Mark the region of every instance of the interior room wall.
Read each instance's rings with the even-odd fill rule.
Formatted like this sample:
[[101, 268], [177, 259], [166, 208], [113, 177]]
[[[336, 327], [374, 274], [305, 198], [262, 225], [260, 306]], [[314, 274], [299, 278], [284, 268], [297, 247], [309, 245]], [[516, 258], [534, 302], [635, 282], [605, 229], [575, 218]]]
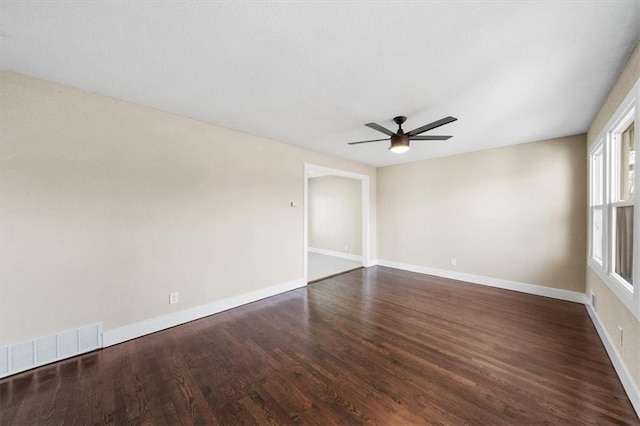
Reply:
[[362, 255], [362, 186], [359, 180], [336, 176], [323, 176], [309, 179], [309, 193], [308, 197], [309, 209], [309, 231], [308, 235], [310, 248], [320, 249], [357, 255]]
[[[371, 254], [376, 254], [376, 173], [375, 168], [171, 114], [5, 71], [0, 73], [1, 182], [1, 209], [0, 344], [7, 344], [101, 321], [107, 330], [294, 280], [303, 280], [304, 232], [304, 163], [310, 163], [370, 176]], [[169, 305], [169, 292], [179, 292], [179, 304]], [[291, 207], [291, 201], [298, 201], [300, 207]]]
[[[586, 165], [583, 160], [586, 151], [584, 134], [387, 167], [378, 168], [378, 259], [407, 264], [580, 292], [585, 290]], [[452, 267], [451, 258], [456, 258], [457, 265]]]
[[[589, 269], [587, 276], [587, 294], [595, 293], [597, 300], [597, 306], [596, 311], [598, 316], [609, 336], [618, 336], [618, 325], [624, 326], [624, 345], [620, 345], [619, 339], [613, 338], [612, 342], [620, 355], [625, 365], [634, 379], [637, 387], [640, 388], [640, 320], [636, 317], [627, 308], [597, 275]], [[635, 48], [631, 56], [594, 119], [587, 134], [587, 144], [591, 146], [634, 85], [640, 78], [640, 43]], [[587, 163], [588, 157], [583, 159]]]

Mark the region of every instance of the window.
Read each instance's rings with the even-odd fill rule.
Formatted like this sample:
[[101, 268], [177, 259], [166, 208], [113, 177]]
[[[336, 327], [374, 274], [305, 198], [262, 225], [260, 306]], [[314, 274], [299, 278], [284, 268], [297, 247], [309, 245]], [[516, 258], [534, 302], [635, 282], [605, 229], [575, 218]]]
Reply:
[[610, 254], [611, 272], [616, 280], [620, 280], [623, 285], [633, 287], [633, 239], [634, 217], [634, 165], [635, 161], [634, 120], [634, 109], [632, 109], [611, 133], [610, 138], [611, 154], [609, 180], [612, 187], [612, 195], [610, 205], [611, 228], [610, 247]]
[[640, 144], [635, 131], [640, 109], [640, 80], [606, 126], [603, 132], [592, 146], [589, 153], [589, 265], [635, 315], [640, 317], [640, 286], [638, 277], [640, 269], [640, 258], [637, 254], [640, 250], [640, 233], [636, 226], [640, 219], [638, 201], [634, 191], [640, 180], [636, 173], [636, 153]]

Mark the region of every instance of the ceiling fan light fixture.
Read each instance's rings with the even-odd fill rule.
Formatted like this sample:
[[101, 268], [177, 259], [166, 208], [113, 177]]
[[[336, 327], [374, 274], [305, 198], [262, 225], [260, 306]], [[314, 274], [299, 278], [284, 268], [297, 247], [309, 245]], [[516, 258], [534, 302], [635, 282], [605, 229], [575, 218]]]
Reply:
[[407, 152], [410, 148], [408, 145], [397, 145], [395, 146], [391, 146], [389, 149], [390, 151], [394, 153], [399, 154]]
[[409, 138], [405, 136], [401, 136], [393, 135], [397, 137], [391, 137], [391, 145], [388, 149], [392, 152], [398, 154], [407, 152], [410, 148], [409, 142]]

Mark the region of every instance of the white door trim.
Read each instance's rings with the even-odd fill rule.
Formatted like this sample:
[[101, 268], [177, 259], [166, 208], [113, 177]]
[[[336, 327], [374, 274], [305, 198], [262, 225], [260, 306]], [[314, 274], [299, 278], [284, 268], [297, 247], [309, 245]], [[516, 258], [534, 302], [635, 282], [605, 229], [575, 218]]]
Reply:
[[304, 280], [308, 282], [308, 264], [307, 259], [308, 237], [308, 188], [310, 174], [317, 176], [336, 176], [354, 179], [361, 181], [362, 201], [362, 262], [364, 267], [372, 266], [370, 246], [370, 177], [367, 175], [305, 163], [304, 166], [304, 236], [303, 240], [304, 266]]

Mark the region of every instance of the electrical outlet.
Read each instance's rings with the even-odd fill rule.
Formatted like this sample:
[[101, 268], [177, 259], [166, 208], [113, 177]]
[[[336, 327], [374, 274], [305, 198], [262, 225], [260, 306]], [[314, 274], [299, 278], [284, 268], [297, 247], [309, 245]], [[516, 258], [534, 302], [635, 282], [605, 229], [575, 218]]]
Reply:
[[451, 267], [452, 266], [456, 266], [457, 264], [457, 259], [454, 257], [453, 256], [450, 260]]
[[591, 305], [594, 311], [596, 310], [596, 296], [595, 292], [592, 291], [591, 294]]
[[348, 245], [345, 245], [344, 247], [344, 251], [347, 252], [349, 249]]
[[622, 348], [623, 344], [623, 329], [619, 324], [618, 326], [619, 336], [620, 345]]
[[175, 304], [179, 303], [179, 293], [177, 292], [172, 292], [174, 293], [170, 293], [170, 297], [169, 302], [171, 304]]

